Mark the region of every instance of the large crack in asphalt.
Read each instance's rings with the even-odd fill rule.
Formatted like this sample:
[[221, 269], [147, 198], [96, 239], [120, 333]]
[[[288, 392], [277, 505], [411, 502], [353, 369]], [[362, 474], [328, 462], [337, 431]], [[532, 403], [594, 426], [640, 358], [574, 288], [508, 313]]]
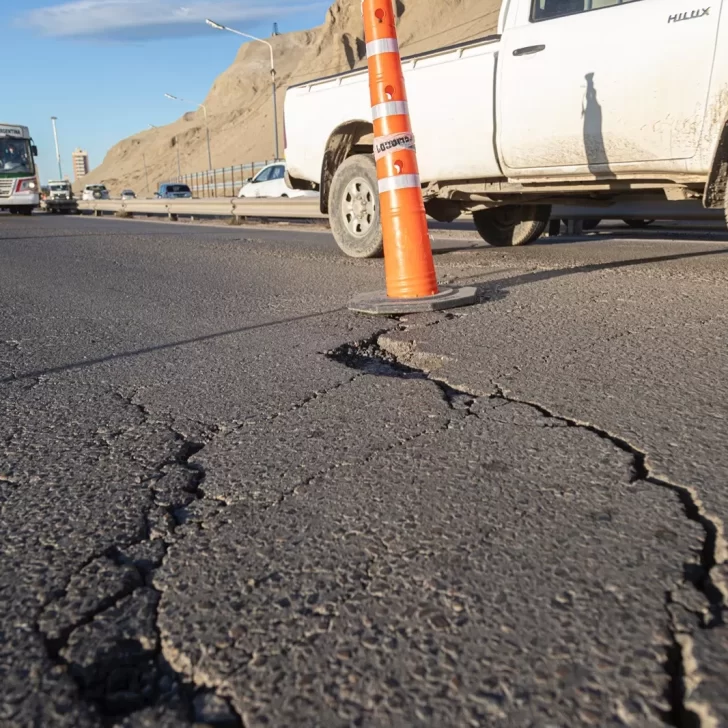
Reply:
[[[694, 613], [702, 629], [709, 630], [724, 625], [727, 598], [726, 587], [716, 579], [715, 567], [725, 560], [728, 550], [721, 520], [706, 510], [695, 488], [658, 477], [650, 468], [647, 453], [627, 440], [593, 424], [558, 414], [541, 404], [509, 395], [505, 389], [494, 382], [492, 393], [481, 394], [453, 386], [430, 369], [413, 366], [419, 360], [409, 352], [402, 362], [398, 348], [387, 348], [382, 337], [392, 330], [387, 329], [379, 331], [367, 339], [343, 345], [325, 354], [330, 359], [367, 375], [426, 380], [437, 384], [449, 408], [463, 410], [467, 416], [478, 416], [471, 408], [481, 398], [528, 406], [545, 418], [569, 427], [585, 430], [608, 442], [631, 457], [631, 483], [645, 482], [665, 489], [678, 499], [687, 518], [700, 526], [705, 534], [698, 564], [684, 563], [685, 581], [699, 593], [707, 606], [703, 612]], [[691, 687], [699, 682], [697, 666], [689, 635], [678, 625], [670, 606], [680, 603], [675, 588], [665, 594], [666, 619], [672, 642], [667, 650], [664, 667], [669, 679], [667, 698], [672, 709], [661, 717], [666, 724], [681, 728], [711, 728], [717, 724], [709, 705], [691, 699]]]
[[[154, 585], [154, 575], [163, 564], [178, 528], [189, 525], [187, 508], [193, 501], [204, 499], [205, 468], [191, 459], [205, 447], [205, 442], [179, 433], [168, 423], [161, 423], [133, 398], [116, 393], [124, 405], [137, 409], [146, 424], [167, 427], [179, 448], [144, 482], [150, 494], [142, 532], [130, 541], [113, 546], [87, 559], [77, 572], [101, 560], [128, 571], [125, 580], [70, 623], [50, 630], [41, 613], [37, 626], [51, 661], [67, 670], [77, 683], [81, 698], [94, 708], [103, 726], [127, 725], [124, 721], [152, 708], [167, 707], [184, 720], [217, 726], [242, 728], [244, 722], [231, 703], [215, 686], [195, 684], [193, 677], [175, 668], [164, 655], [163, 635], [159, 627], [159, 606], [163, 593]], [[632, 465], [631, 483], [643, 482], [664, 488], [680, 500], [686, 517], [700, 526], [705, 534], [698, 564], [685, 564], [685, 580], [702, 596], [707, 606], [700, 615], [702, 629], [710, 630], [723, 624], [726, 605], [726, 588], [715, 579], [715, 566], [723, 562], [727, 550], [720, 519], [707, 512], [695, 489], [657, 476], [650, 468], [647, 453], [625, 439], [592, 424], [555, 413], [539, 403], [517, 398], [495, 383], [493, 392], [483, 394], [452, 385], [428, 368], [416, 366], [426, 360], [388, 349], [382, 337], [392, 329], [380, 330], [368, 339], [345, 344], [325, 355], [358, 373], [336, 387], [345, 386], [360, 376], [367, 375], [426, 380], [437, 386], [453, 416], [480, 417], [472, 408], [480, 398], [528, 406], [548, 420], [592, 433], [630, 456]], [[679, 602], [675, 589], [665, 595], [666, 620], [672, 639], [664, 665], [669, 678], [670, 713], [662, 716], [666, 724], [686, 728], [714, 725], [709, 706], [691, 701], [691, 689], [698, 671], [688, 634], [677, 623], [670, 608]], [[82, 664], [72, 655], [73, 640], [84, 641], [83, 632], [100, 619], [124, 608], [135, 598], [143, 598], [151, 614], [154, 639], [134, 638], [119, 639], [108, 649], [98, 651], [93, 660]], [[174, 468], [185, 475], [184, 496], [165, 497], [164, 479], [172, 477]], [[51, 595], [42, 613], [65, 596], [65, 589]], [[324, 394], [316, 393], [294, 406], [297, 410]]]
[[[178, 528], [187, 525], [187, 508], [193, 502], [204, 498], [203, 484], [206, 476], [203, 466], [191, 459], [205, 447], [205, 442], [189, 438], [165, 424], [178, 446], [177, 451], [155, 467], [154, 473], [141, 484], [147, 487], [149, 504], [143, 515], [142, 531], [133, 538], [92, 555], [70, 576], [64, 589], [56, 590], [42, 607], [36, 625], [50, 660], [66, 671], [75, 681], [81, 700], [89, 705], [103, 727], [137, 725], [135, 719], [145, 717], [149, 726], [158, 721], [157, 710], [170, 711], [181, 721], [224, 728], [242, 728], [244, 722], [228, 698], [209, 685], [197, 685], [187, 676], [176, 670], [165, 655], [163, 634], [159, 626], [159, 609], [162, 593], [154, 584], [155, 573], [162, 567]], [[91, 567], [103, 572], [115, 569], [113, 587], [98, 596], [95, 603], [70, 619], [63, 617], [63, 602], [72, 586], [73, 578]], [[135, 408], [146, 425], [159, 426], [144, 407], [129, 397], [115, 393], [124, 405]], [[175, 481], [165, 488], [165, 478]]]

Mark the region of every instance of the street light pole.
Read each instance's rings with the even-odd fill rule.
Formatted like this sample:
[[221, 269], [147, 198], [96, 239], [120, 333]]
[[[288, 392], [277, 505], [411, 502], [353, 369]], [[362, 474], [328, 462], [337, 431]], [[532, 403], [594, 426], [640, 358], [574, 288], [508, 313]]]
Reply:
[[265, 44], [269, 48], [270, 56], [270, 70], [272, 82], [273, 107], [274, 121], [274, 132], [275, 154], [276, 159], [280, 159], [278, 124], [277, 101], [276, 76], [273, 47], [268, 41], [223, 25], [208, 18], [204, 21], [214, 29], [227, 31], [240, 36]]
[[57, 117], [53, 116], [51, 118], [57, 156], [57, 160], [59, 173], [59, 180], [63, 180], [62, 171], [61, 158], [57, 133], [56, 124]]
[[210, 141], [210, 136], [207, 111], [206, 106], [202, 104], [196, 104], [181, 97], [178, 97], [171, 94], [165, 93], [164, 96], [169, 99], [187, 103], [191, 103], [202, 109], [204, 115], [206, 130], [207, 148], [209, 169], [212, 170], [212, 163]]

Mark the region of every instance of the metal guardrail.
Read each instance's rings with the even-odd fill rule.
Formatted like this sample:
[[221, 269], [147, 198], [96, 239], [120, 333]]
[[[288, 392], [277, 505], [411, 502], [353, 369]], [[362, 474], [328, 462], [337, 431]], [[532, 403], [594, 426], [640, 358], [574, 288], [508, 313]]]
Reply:
[[[80, 211], [98, 215], [106, 213], [122, 213], [146, 215], [159, 215], [174, 219], [178, 217], [210, 217], [280, 219], [325, 219], [329, 216], [320, 212], [318, 198], [224, 198], [163, 199], [107, 200], [78, 201], [78, 207]], [[591, 218], [612, 219], [645, 219], [724, 222], [724, 210], [705, 210], [701, 202], [632, 203], [610, 206], [554, 206], [551, 219], [580, 220]], [[466, 215], [462, 221], [470, 219]]]
[[310, 198], [297, 199], [279, 198], [251, 199], [231, 198], [136, 200], [104, 200], [82, 201], [78, 203], [79, 210], [97, 215], [105, 213], [121, 213], [149, 215], [164, 215], [174, 220], [177, 216], [192, 217], [219, 217], [301, 219], [324, 219], [328, 217], [320, 212], [318, 198]]

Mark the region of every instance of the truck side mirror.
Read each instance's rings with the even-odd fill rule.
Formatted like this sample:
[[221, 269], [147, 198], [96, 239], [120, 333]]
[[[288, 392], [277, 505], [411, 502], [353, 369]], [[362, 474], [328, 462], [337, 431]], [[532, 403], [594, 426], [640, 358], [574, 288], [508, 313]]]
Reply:
[[33, 157], [39, 156], [38, 155], [38, 149], [36, 145], [31, 145], [31, 152]]

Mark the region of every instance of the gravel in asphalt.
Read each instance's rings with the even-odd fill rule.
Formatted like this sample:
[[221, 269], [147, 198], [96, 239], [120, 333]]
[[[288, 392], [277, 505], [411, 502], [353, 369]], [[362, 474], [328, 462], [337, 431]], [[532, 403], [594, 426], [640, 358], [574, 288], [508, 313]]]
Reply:
[[435, 260], [442, 280], [478, 284], [481, 303], [455, 312], [381, 320], [350, 314], [345, 305], [352, 294], [381, 287], [381, 262], [343, 259], [324, 232], [201, 227], [35, 216], [29, 219], [0, 217], [0, 523], [2, 563], [0, 570], [0, 726], [430, 726], [728, 725], [723, 524], [726, 514], [726, 242], [719, 239], [633, 241], [605, 234], [505, 251], [451, 241]]

